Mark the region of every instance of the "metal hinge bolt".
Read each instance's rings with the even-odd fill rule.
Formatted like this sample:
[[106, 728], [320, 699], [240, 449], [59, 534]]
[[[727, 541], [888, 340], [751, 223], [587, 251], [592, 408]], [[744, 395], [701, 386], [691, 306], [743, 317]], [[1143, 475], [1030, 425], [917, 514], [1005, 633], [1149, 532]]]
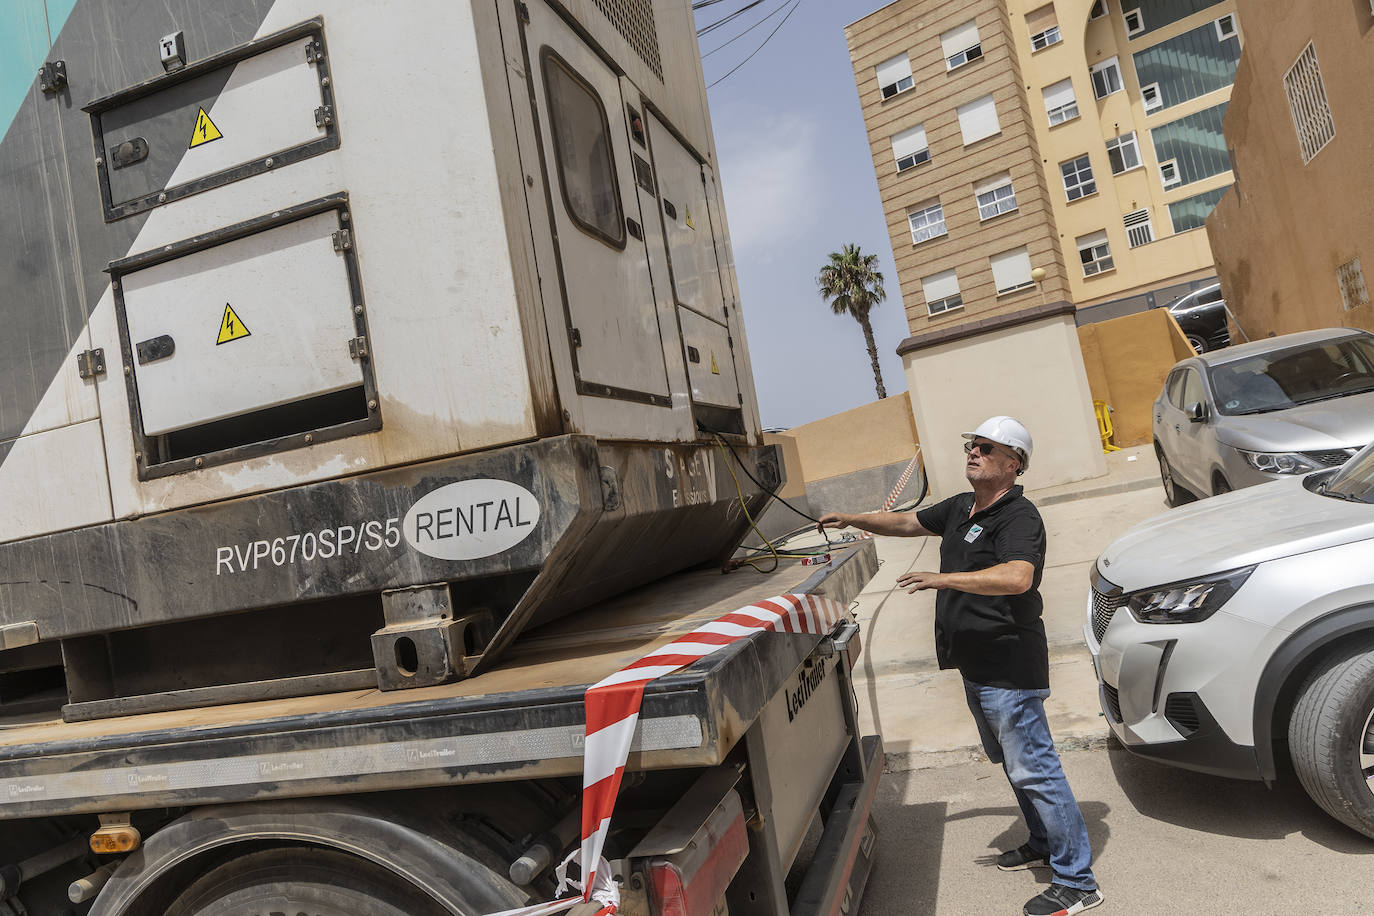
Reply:
[[44, 63], [38, 72], [40, 87], [43, 92], [50, 94], [56, 93], [67, 87], [67, 69], [64, 59]]
[[84, 380], [105, 374], [106, 370], [103, 347], [78, 353], [77, 361], [79, 377]]
[[315, 122], [318, 128], [323, 128], [333, 124], [333, 119], [332, 106], [326, 105], [315, 109], [314, 114]]
[[526, 24], [530, 24], [530, 14], [528, 5], [521, 0], [517, 0], [516, 5], [516, 9], [522, 22]]
[[359, 336], [348, 341], [348, 350], [351, 358], [356, 359], [366, 359], [369, 354], [366, 337]]
[[570, 334], [572, 343], [575, 348], [580, 348], [583, 344], [580, 330], [576, 328], [572, 328]]
[[352, 246], [351, 237], [351, 231], [347, 229], [341, 229], [331, 233], [331, 239], [333, 243], [334, 250], [339, 251], [350, 250]]
[[305, 46], [305, 57], [308, 62], [313, 63], [324, 59], [324, 54], [322, 44], [317, 40], [313, 40]]

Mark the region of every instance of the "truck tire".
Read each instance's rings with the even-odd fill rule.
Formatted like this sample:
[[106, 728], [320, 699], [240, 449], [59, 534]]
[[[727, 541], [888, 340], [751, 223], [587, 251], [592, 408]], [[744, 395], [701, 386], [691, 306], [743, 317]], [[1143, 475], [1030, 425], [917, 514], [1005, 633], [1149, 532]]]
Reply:
[[1366, 649], [1341, 657], [1313, 674], [1303, 686], [1288, 722], [1291, 760], [1305, 790], [1327, 813], [1367, 836], [1374, 837], [1374, 650]]
[[283, 913], [299, 916], [447, 916], [453, 915], [400, 877], [358, 857], [335, 850], [315, 847], [281, 847], [257, 850], [216, 867], [188, 887], [168, 909], [165, 916], [273, 916]]

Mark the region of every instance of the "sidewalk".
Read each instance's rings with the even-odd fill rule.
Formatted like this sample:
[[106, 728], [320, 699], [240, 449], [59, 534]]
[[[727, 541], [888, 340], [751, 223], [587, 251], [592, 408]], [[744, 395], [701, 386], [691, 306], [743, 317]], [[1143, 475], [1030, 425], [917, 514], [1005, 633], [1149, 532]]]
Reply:
[[[881, 568], [860, 597], [857, 611], [864, 651], [854, 677], [865, 728], [883, 734], [890, 772], [941, 766], [982, 758], [977, 732], [966, 705], [959, 672], [937, 670], [933, 641], [934, 592], [907, 593], [895, 587], [896, 578], [910, 569], [938, 569], [938, 543], [933, 539], [875, 538]], [[1026, 493], [1040, 509], [1048, 532], [1047, 557], [1040, 589], [1045, 602], [1044, 620], [1050, 647], [1051, 697], [1046, 703], [1052, 732], [1060, 745], [1081, 748], [1105, 741], [1109, 732], [1100, 712], [1096, 681], [1082, 635], [1089, 595], [1088, 574], [1100, 551], [1134, 524], [1166, 510], [1153, 451], [1148, 444], [1108, 455], [1108, 476]]]

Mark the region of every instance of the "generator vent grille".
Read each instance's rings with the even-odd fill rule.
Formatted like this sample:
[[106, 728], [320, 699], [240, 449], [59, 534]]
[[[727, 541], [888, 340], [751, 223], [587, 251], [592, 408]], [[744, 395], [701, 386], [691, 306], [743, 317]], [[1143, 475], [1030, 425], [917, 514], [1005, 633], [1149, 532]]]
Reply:
[[651, 0], [594, 0], [596, 6], [610, 21], [657, 77], [662, 81], [663, 75], [661, 56], [655, 20]]

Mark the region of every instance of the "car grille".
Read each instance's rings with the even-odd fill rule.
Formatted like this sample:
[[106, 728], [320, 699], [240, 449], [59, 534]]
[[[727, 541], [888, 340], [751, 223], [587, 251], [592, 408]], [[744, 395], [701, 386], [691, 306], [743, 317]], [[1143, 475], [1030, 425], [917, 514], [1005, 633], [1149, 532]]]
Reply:
[[1347, 449], [1337, 449], [1317, 451], [1312, 451], [1301, 453], [1306, 457], [1326, 467], [1335, 467], [1343, 464], [1358, 450], [1353, 448]]
[[1102, 685], [1107, 707], [1107, 711], [1112, 718], [1113, 721], [1118, 723], [1122, 722], [1119, 694], [1118, 690], [1103, 681]]
[[1100, 644], [1115, 612], [1125, 601], [1125, 596], [1106, 596], [1094, 588], [1092, 597], [1093, 601], [1093, 613], [1092, 622], [1094, 637]]

